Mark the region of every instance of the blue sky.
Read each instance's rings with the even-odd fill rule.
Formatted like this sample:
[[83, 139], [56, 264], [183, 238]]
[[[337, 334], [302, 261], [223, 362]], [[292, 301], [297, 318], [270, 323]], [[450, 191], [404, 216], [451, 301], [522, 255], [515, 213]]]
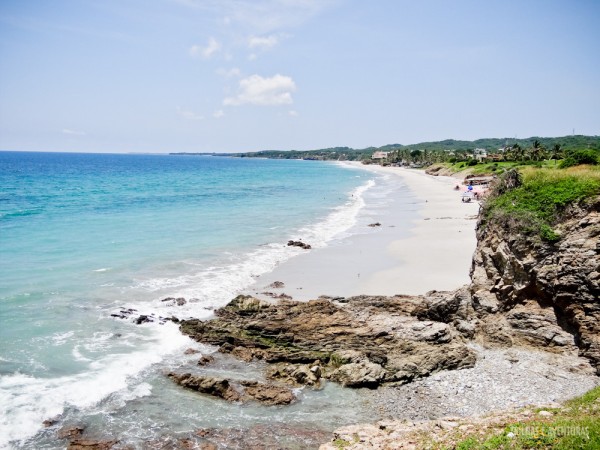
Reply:
[[217, 152], [271, 149], [308, 149], [342, 146], [358, 148], [396, 143], [408, 144], [450, 138], [560, 136], [574, 133], [600, 136], [600, 2], [595, 0], [486, 1], [320, 0], [2, 0], [0, 4], [0, 149], [20, 150], [103, 152]]

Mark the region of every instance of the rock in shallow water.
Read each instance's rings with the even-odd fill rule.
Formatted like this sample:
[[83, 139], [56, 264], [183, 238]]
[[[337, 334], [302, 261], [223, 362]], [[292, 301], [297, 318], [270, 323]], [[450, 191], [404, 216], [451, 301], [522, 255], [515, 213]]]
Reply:
[[226, 400], [232, 402], [245, 402], [253, 400], [268, 406], [277, 405], [284, 405], [292, 403], [297, 399], [290, 389], [284, 387], [261, 383], [254, 381], [234, 381], [222, 378], [197, 376], [187, 373], [181, 374], [169, 373], [168, 377], [181, 386], [198, 392]]

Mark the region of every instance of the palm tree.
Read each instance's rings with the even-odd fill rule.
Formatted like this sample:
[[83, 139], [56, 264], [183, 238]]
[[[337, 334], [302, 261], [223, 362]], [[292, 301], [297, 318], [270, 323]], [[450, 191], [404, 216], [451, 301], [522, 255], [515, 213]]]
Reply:
[[561, 144], [556, 144], [555, 143], [551, 150], [551, 154], [550, 159], [554, 159], [554, 164], [556, 165], [557, 160], [562, 158], [563, 157], [563, 153]]
[[535, 139], [533, 143], [531, 148], [529, 149], [529, 153], [530, 155], [532, 160], [537, 161], [538, 161], [544, 158], [545, 154], [545, 147], [541, 144], [539, 140]]
[[523, 160], [524, 156], [524, 152], [521, 146], [517, 143], [515, 143], [512, 147], [512, 153], [515, 161], [518, 161]]

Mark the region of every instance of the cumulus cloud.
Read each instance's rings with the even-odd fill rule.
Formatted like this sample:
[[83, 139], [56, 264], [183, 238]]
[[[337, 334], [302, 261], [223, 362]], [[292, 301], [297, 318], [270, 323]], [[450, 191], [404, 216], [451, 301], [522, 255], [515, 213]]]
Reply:
[[256, 74], [240, 80], [237, 95], [230, 97], [226, 97], [223, 101], [224, 106], [236, 106], [246, 104], [250, 104], [264, 106], [275, 106], [293, 103], [292, 92], [296, 91], [296, 85], [292, 78], [278, 74], [272, 77], [262, 77]]
[[222, 118], [225, 114], [223, 110], [215, 110], [217, 111], [213, 112], [213, 117], [217, 119]]
[[221, 49], [221, 45], [214, 37], [210, 37], [208, 41], [207, 45], [203, 46], [198, 45], [194, 45], [190, 48], [189, 52], [190, 56], [195, 57], [201, 57], [205, 59], [209, 59], [210, 58]]
[[179, 116], [187, 120], [203, 120], [204, 118], [203, 116], [196, 113], [195, 112], [178, 107], [177, 110]]
[[298, 116], [298, 112], [294, 110], [289, 110], [288, 112], [289, 116], [295, 117]]
[[67, 129], [66, 128], [61, 130], [62, 133], [67, 135], [78, 136], [84, 136], [87, 134], [83, 131], [79, 131], [77, 130]]

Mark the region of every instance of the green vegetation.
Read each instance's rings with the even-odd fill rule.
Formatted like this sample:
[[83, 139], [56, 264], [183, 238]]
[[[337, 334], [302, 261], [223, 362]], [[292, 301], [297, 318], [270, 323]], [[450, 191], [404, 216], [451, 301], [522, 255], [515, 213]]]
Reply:
[[566, 207], [574, 203], [582, 202], [591, 197], [600, 195], [600, 166], [579, 166], [562, 170], [558, 169], [526, 167], [522, 169], [522, 184], [516, 183], [515, 188], [502, 190], [502, 187], [511, 171], [502, 176], [484, 206], [483, 215], [485, 221], [493, 220], [515, 231], [530, 235], [536, 235], [547, 241], [555, 241], [561, 239], [554, 229]]
[[561, 168], [571, 167], [577, 165], [586, 164], [597, 165], [600, 160], [600, 154], [593, 150], [574, 150], [566, 153], [565, 158], [560, 165]]
[[343, 449], [348, 446], [352, 444], [352, 443], [343, 439], [339, 438], [333, 441], [333, 445], [337, 448], [339, 449]]
[[[376, 147], [357, 149], [346, 147], [339, 147], [311, 150], [267, 150], [255, 152], [235, 153], [172, 153], [175, 155], [188, 154], [243, 157], [256, 157], [276, 159], [339, 160], [370, 162], [374, 152], [386, 152], [388, 157], [377, 162], [384, 164], [414, 164], [425, 166], [436, 163], [446, 162], [457, 163], [464, 162], [475, 167], [483, 162], [496, 161], [510, 161], [535, 162], [547, 159], [556, 161], [564, 158], [569, 152], [582, 151], [592, 151], [596, 156], [600, 155], [600, 136], [573, 135], [555, 138], [533, 137], [525, 139], [489, 138], [472, 141], [445, 140], [434, 142], [425, 142], [412, 145], [392, 144]], [[482, 155], [483, 150], [487, 156]]]
[[438, 448], [443, 449], [471, 450], [480, 449], [492, 450], [499, 449], [514, 449], [518, 450], [531, 449], [557, 449], [561, 450], [582, 449], [600, 449], [600, 386], [581, 396], [568, 402], [561, 408], [546, 410], [552, 414], [549, 418], [535, 419], [527, 422], [515, 423], [508, 423], [498, 434], [498, 430], [493, 430], [483, 435], [469, 436], [450, 446], [441, 444]]

